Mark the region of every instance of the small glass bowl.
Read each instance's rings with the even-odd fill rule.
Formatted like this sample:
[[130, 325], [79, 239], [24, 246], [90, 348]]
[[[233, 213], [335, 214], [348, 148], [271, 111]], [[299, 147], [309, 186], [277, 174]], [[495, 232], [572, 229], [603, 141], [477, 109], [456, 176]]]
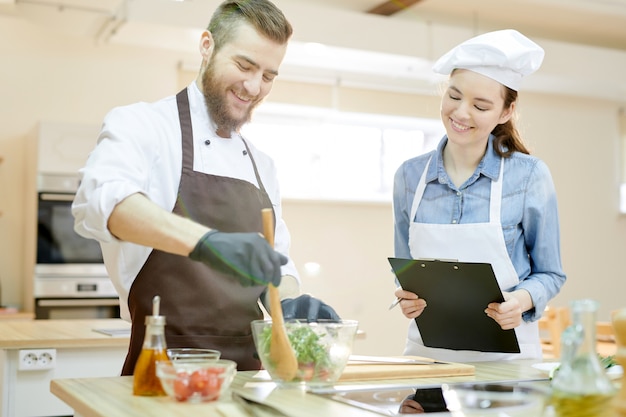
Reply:
[[156, 373], [167, 395], [179, 402], [190, 402], [197, 403], [218, 400], [223, 393], [228, 389], [236, 374], [236, 363], [230, 360], [218, 359], [201, 360], [197, 359], [179, 359], [171, 361], [158, 361], [156, 365]]

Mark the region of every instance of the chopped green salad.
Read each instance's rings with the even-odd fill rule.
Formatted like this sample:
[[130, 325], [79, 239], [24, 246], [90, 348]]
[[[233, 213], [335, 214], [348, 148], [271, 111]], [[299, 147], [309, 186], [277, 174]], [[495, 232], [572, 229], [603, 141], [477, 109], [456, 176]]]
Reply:
[[[618, 365], [618, 362], [615, 360], [614, 355], [604, 356], [598, 354], [598, 357], [602, 366], [606, 369], [610, 368], [614, 366]], [[560, 365], [553, 368], [549, 374], [550, 379], [554, 378], [555, 374], [559, 371]]]
[[[297, 323], [286, 323], [288, 337], [297, 359], [299, 371], [294, 380], [307, 381], [314, 379], [322, 379], [329, 376], [332, 370], [332, 363], [326, 346], [322, 343], [321, 339], [324, 335], [317, 334], [313, 329], [306, 325], [301, 325]], [[263, 355], [268, 358], [271, 342], [271, 327], [264, 328], [261, 336], [262, 342]]]

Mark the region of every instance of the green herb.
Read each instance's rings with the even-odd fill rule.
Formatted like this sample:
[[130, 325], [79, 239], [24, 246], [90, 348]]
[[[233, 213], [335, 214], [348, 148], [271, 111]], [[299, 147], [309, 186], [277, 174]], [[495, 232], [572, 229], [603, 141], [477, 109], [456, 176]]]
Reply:
[[598, 355], [601, 363], [605, 369], [618, 365], [614, 357], [614, 355], [611, 355], [604, 357], [602, 355]]
[[[614, 366], [618, 365], [614, 357], [614, 355], [604, 356], [598, 354], [598, 359], [599, 357], [600, 362], [604, 369], [607, 369]], [[549, 376], [550, 379], [554, 379], [553, 378], [555, 374], [559, 369], [560, 365], [550, 371]]]
[[[308, 380], [317, 375], [323, 374], [328, 372], [332, 364], [326, 347], [323, 343], [322, 338], [325, 334], [319, 334], [305, 323], [293, 322], [286, 323], [288, 337], [291, 345], [295, 353], [301, 374], [298, 379]], [[261, 348], [267, 358], [268, 357], [271, 343], [271, 327], [264, 328], [261, 337]]]
[[320, 336], [307, 326], [302, 326], [288, 333], [288, 335], [290, 342], [296, 354], [298, 362], [302, 364], [314, 364], [318, 367], [327, 367], [330, 362], [326, 349], [320, 342]]

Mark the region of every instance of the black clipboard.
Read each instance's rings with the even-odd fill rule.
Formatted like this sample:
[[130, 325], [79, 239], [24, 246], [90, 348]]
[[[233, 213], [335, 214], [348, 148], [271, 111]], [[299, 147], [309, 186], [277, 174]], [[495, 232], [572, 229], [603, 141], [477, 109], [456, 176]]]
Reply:
[[415, 293], [428, 302], [427, 307], [420, 316], [415, 319], [424, 344], [428, 347], [487, 352], [521, 353], [514, 329], [504, 330], [483, 311], [490, 302], [503, 302], [504, 298], [498, 284], [491, 263], [474, 263], [440, 260], [431, 260], [388, 258], [392, 268], [402, 288]]

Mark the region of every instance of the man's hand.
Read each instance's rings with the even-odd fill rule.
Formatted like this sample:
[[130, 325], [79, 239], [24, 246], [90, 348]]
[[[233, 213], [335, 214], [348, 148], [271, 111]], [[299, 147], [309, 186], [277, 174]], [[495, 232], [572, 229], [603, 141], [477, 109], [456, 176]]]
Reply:
[[292, 319], [307, 320], [305, 321], [314, 322], [322, 319], [327, 320], [340, 321], [340, 318], [334, 309], [320, 300], [306, 294], [298, 296], [294, 299], [288, 298], [281, 301], [281, 305], [283, 310], [283, 316], [285, 320]]
[[281, 281], [281, 266], [288, 262], [288, 258], [273, 249], [260, 233], [226, 233], [215, 230], [211, 230], [200, 239], [189, 256], [193, 260], [200, 261], [219, 271], [237, 277], [242, 286], [261, 285], [267, 285], [271, 283], [277, 287]]

